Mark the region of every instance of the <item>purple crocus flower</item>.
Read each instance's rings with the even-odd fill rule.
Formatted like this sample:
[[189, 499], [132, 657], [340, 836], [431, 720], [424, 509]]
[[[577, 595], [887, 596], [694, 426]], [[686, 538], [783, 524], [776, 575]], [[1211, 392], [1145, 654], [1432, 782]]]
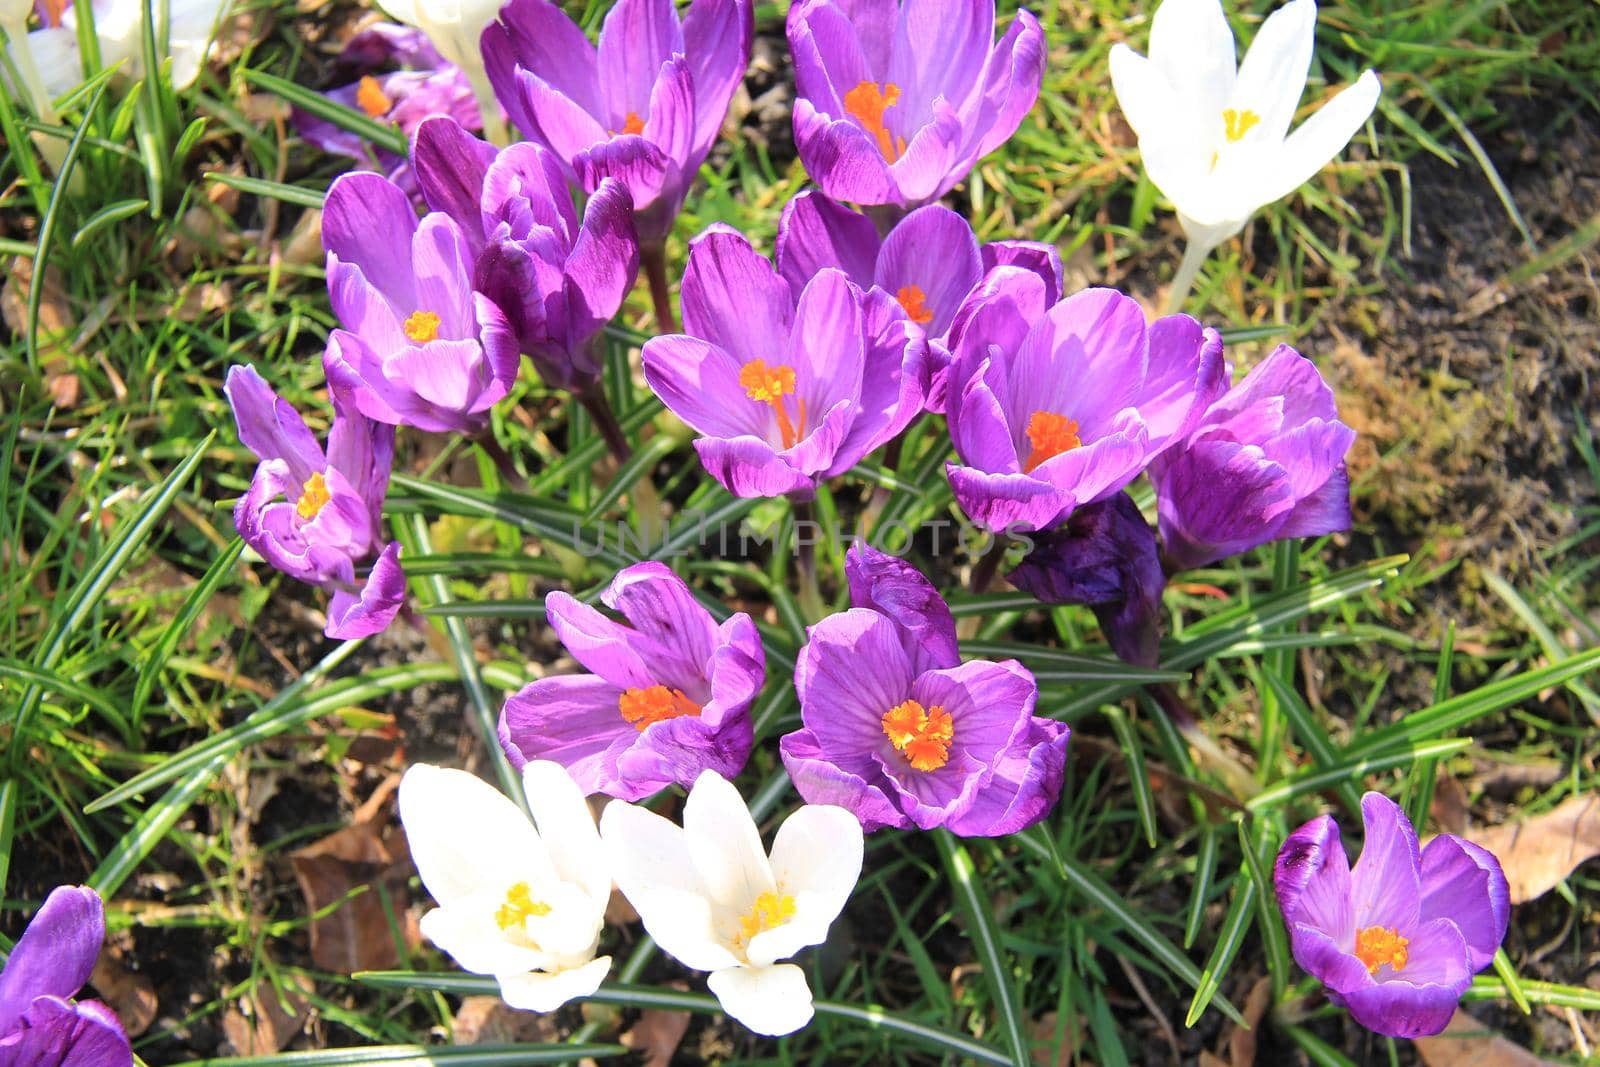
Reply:
[[[235, 416], [240, 441], [260, 459], [249, 490], [237, 501], [233, 518], [240, 537], [270, 565], [297, 580], [331, 590], [326, 633], [329, 638], [351, 639], [379, 632], [389, 624], [404, 602], [405, 586], [397, 542], [380, 547], [381, 511], [392, 464], [394, 427], [372, 421], [336, 397], [326, 454], [297, 412], [275, 394], [253, 367], [235, 366], [229, 370], [224, 387]], [[354, 562], [380, 551], [367, 580], [356, 585]]]
[[670, 230], [691, 183], [721, 127], [731, 99], [748, 66], [754, 29], [752, 0], [693, 0], [681, 20], [672, 0], [622, 0], [607, 13], [596, 48], [577, 25], [550, 0], [511, 0], [481, 38], [489, 81], [510, 118], [527, 138], [550, 148], [562, 162], [569, 177], [592, 192], [606, 175], [620, 178], [632, 194], [640, 240], [658, 245]]
[[1183, 444], [1151, 464], [1150, 475], [1157, 492], [1159, 521], [1167, 568], [1171, 572], [1197, 567], [1277, 539], [1315, 536], [1348, 529], [1350, 522], [1348, 479], [1343, 460], [1356, 434], [1339, 420], [1334, 396], [1313, 363], [1288, 346], [1282, 344], [1207, 410]]
[[996, 836], [1016, 832], [1042, 819], [1060, 798], [1069, 730], [1064, 724], [1032, 715], [1038, 689], [1031, 674], [1017, 661], [960, 663], [953, 617], [934, 587], [912, 565], [859, 543], [846, 556], [852, 608], [813, 625], [795, 668], [803, 728], [782, 738], [780, 749], [785, 766], [805, 802], [835, 804], [855, 812], [867, 832], [886, 826], [928, 829], [941, 825], [961, 836]]
[[1132, 481], [1153, 457], [1182, 438], [1226, 385], [1220, 335], [1184, 315], [1169, 316], [1148, 325], [1137, 302], [1113, 289], [1086, 289], [1047, 309], [1045, 284], [1031, 271], [995, 271], [994, 284], [975, 297], [953, 334], [947, 412], [959, 462], [948, 465], [949, 477], [957, 500], [976, 523], [994, 532], [1042, 530], [1065, 520], [1075, 508], [1110, 497]]
[[406, 193], [384, 177], [368, 173], [348, 173], [334, 180], [325, 202], [323, 232], [331, 304], [345, 329], [332, 331], [323, 359], [331, 391], [373, 420], [438, 432], [474, 433], [486, 425], [489, 409], [511, 388], [520, 367], [517, 340], [502, 309], [472, 286], [471, 244], [456, 222], [442, 212], [431, 212], [419, 220]]
[[1155, 533], [1127, 493], [1120, 493], [1073, 511], [1065, 524], [1048, 532], [1032, 535], [1033, 549], [1007, 577], [1010, 582], [1045, 603], [1090, 605], [1112, 650], [1126, 662], [1153, 668], [1159, 660], [1161, 598], [1165, 583]]
[[915, 207], [940, 197], [966, 176], [977, 160], [1007, 141], [1034, 102], [1041, 86], [1045, 57], [1044, 35], [1033, 15], [1020, 10], [999, 44], [994, 43], [995, 7], [991, 0], [802, 0], [789, 9], [788, 36], [794, 61], [798, 98], [793, 109], [796, 146], [807, 172], [829, 197], [858, 204]]
[[703, 436], [694, 443], [708, 472], [735, 495], [810, 497], [818, 481], [839, 475], [900, 432], [921, 409], [927, 381], [926, 341], [892, 296], [876, 288], [863, 293], [839, 269], [821, 269], [795, 297], [788, 283], [735, 231], [714, 228], [693, 241], [680, 292], [685, 335], [658, 336], [645, 343], [642, 356], [646, 381], [669, 409]]
[[704, 769], [732, 778], [742, 770], [754, 741], [750, 709], [764, 682], [765, 658], [755, 625], [746, 613], [735, 613], [719, 625], [677, 576], [661, 563], [645, 562], [620, 570], [602, 597], [604, 604], [626, 617], [625, 625], [560, 591], [546, 596], [547, 618], [566, 649], [591, 673], [538, 679], [505, 702], [498, 731], [507, 756], [519, 769], [530, 760], [550, 760], [562, 764], [586, 794], [599, 792], [633, 802], [673, 784], [689, 787]]
[[1510, 900], [1507, 880], [1495, 855], [1455, 835], [1441, 834], [1420, 851], [1415, 830], [1399, 806], [1379, 793], [1367, 792], [1361, 801], [1366, 843], [1353, 871], [1340, 841], [1338, 825], [1329, 814], [1317, 817], [1290, 834], [1279, 852], [1273, 876], [1296, 962], [1325, 985], [1330, 999], [1347, 1008], [1358, 1023], [1384, 1036], [1414, 1038], [1443, 1031], [1474, 974], [1490, 964], [1507, 930]]
[[1048, 302], [1055, 303], [1062, 290], [1062, 264], [1056, 247], [1040, 241], [1002, 241], [979, 245], [968, 221], [943, 205], [928, 205], [909, 214], [881, 239], [872, 219], [811, 190], [790, 199], [779, 222], [775, 256], [777, 267], [797, 296], [814, 274], [827, 267], [839, 268], [860, 289], [876, 287], [893, 296], [928, 339], [931, 372], [928, 408], [938, 412], [944, 411], [944, 386], [950, 360], [946, 339], [965, 302], [986, 275], [998, 267], [1015, 267], [1035, 272], [1045, 283]]
[[640, 262], [630, 194], [617, 179], [603, 179], [588, 200], [580, 223], [559, 159], [541, 146], [526, 141], [497, 151], [450, 119], [437, 116], [418, 126], [411, 157], [428, 207], [457, 221], [474, 264], [474, 287], [505, 313], [524, 353], [528, 354], [547, 385], [578, 392], [595, 385], [602, 367], [594, 341], [621, 306], [634, 283]]
[[[337, 58], [339, 73], [353, 79], [322, 94], [383, 123], [392, 123], [409, 138], [427, 117], [446, 114], [469, 129], [481, 129], [481, 118], [469, 79], [458, 67], [444, 61], [422, 31], [389, 23], [378, 23], [353, 36]], [[410, 194], [417, 192], [409, 161], [327, 121], [295, 107], [290, 116], [303, 139], [325, 152], [351, 157], [371, 164]]]
[[103, 904], [93, 888], [61, 885], [52, 891], [28, 925], [0, 971], [0, 1063], [8, 1067], [121, 1067], [133, 1064], [130, 1043], [116, 1014], [103, 1003], [70, 999], [87, 983], [104, 941]]

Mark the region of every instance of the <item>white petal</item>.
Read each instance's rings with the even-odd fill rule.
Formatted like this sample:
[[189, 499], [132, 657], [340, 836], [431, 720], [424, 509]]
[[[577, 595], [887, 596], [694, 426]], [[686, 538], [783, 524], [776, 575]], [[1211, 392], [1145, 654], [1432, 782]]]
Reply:
[[515, 973], [545, 966], [552, 961], [546, 953], [510, 943], [491, 919], [492, 913], [480, 909], [446, 907], [432, 909], [423, 916], [420, 923], [421, 932], [438, 947], [453, 958], [462, 969], [476, 974], [500, 974]]
[[551, 1012], [573, 999], [589, 996], [595, 992], [608, 973], [612, 962], [610, 956], [595, 959], [580, 967], [548, 973], [540, 972], [497, 976], [503, 1000], [513, 1008], [538, 1012]]
[[1354, 83], [1339, 93], [1292, 133], [1284, 144], [1274, 166], [1261, 168], [1257, 178], [1260, 199], [1263, 204], [1275, 201], [1299, 188], [1340, 152], [1366, 121], [1376, 106], [1381, 90], [1378, 76], [1369, 69]]
[[448, 906], [489, 889], [502, 894], [508, 886], [520, 880], [543, 885], [556, 880], [544, 847], [528, 818], [515, 803], [486, 782], [466, 772], [417, 763], [406, 771], [399, 789], [399, 810], [413, 859], [425, 886], [440, 904]]
[[708, 986], [719, 1001], [725, 1013], [756, 1033], [768, 1036], [779, 1036], [795, 1032], [807, 1024], [814, 1015], [811, 992], [801, 968], [790, 963], [764, 967], [735, 967], [716, 971], [708, 976]]
[[1115, 94], [1126, 119], [1140, 140], [1141, 148], [1145, 149], [1150, 142], [1172, 139], [1178, 132], [1171, 122], [1175, 107], [1175, 92], [1151, 61], [1135, 52], [1125, 44], [1116, 44], [1110, 53], [1110, 71]]
[[1196, 112], [1220, 112], [1231, 95], [1236, 72], [1234, 39], [1219, 0], [1163, 0], [1152, 21], [1149, 49], [1150, 59], [1167, 80], [1191, 105]]
[[705, 890], [717, 910], [737, 916], [747, 913], [760, 895], [775, 890], [775, 882], [756, 825], [737, 789], [718, 773], [709, 770], [701, 773], [691, 788], [683, 813], [684, 832], [696, 871]]
[[79, 85], [83, 79], [80, 54], [75, 32], [63, 26], [38, 30], [26, 35], [26, 44], [21, 44], [14, 40], [8, 48], [14, 57], [19, 46], [30, 49], [42, 86], [52, 99], [58, 98]]
[[539, 760], [528, 763], [522, 774], [528, 803], [540, 835], [558, 875], [564, 880], [582, 887], [604, 908], [612, 883], [602, 844], [592, 813], [582, 792], [565, 768], [555, 762]]
[[565, 958], [580, 956], [585, 960], [591, 958], [603, 924], [604, 902], [597, 903], [581, 888], [571, 883], [555, 882], [532, 889], [534, 897], [550, 909], [542, 915], [528, 916], [524, 921], [525, 935], [543, 950], [556, 957]]
[[1316, 10], [1315, 0], [1292, 0], [1268, 17], [1254, 38], [1240, 67], [1230, 102], [1239, 111], [1252, 110], [1261, 120], [1245, 134], [1246, 139], [1274, 143], [1284, 138], [1304, 90], [1314, 45]]
[[[845, 809], [831, 805], [804, 805], [788, 818], [780, 828], [774, 842], [771, 862], [779, 892], [793, 897], [796, 907], [793, 922], [769, 932], [774, 935], [786, 932], [787, 926], [806, 927], [811, 940], [801, 941], [773, 958], [784, 958], [805, 945], [818, 943], [825, 938], [827, 929], [843, 908], [860, 877], [864, 846], [863, 834], [859, 820]], [[768, 937], [764, 933], [751, 940], [752, 961], [759, 950], [772, 951], [759, 943]]]
[[692, 969], [709, 971], [731, 966], [739, 961], [717, 935], [711, 905], [691, 859], [684, 831], [670, 821], [635, 805], [613, 800], [602, 813], [600, 830], [617, 886], [639, 914], [647, 930], [664, 951]]
[[381, 0], [381, 7], [393, 20], [411, 26], [418, 26], [419, 18], [416, 4], [411, 0]]

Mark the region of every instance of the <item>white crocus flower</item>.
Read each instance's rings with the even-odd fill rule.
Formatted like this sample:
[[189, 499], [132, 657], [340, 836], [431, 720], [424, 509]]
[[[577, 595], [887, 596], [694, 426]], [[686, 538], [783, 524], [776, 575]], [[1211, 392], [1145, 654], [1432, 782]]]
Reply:
[[[38, 87], [47, 101], [70, 92], [83, 81], [82, 61], [77, 38], [77, 11], [75, 2], [64, 9], [59, 26], [40, 29], [19, 37], [7, 26], [12, 55], [27, 76], [23, 61], [36, 66], [39, 73]], [[164, 28], [157, 26], [156, 42], [165, 41], [172, 61], [171, 79], [174, 89], [184, 89], [195, 81], [214, 41], [216, 28], [227, 7], [227, 0], [170, 0], [168, 6], [169, 24]], [[139, 0], [102, 0], [94, 8], [95, 26], [102, 70], [122, 63], [129, 78], [143, 77], [143, 3]], [[159, 18], [161, 3], [155, 3], [150, 10]]]
[[508, 139], [501, 112], [488, 79], [480, 47], [480, 40], [485, 29], [498, 18], [504, 0], [380, 0], [381, 6], [394, 20], [415, 27], [426, 35], [443, 58], [465, 72], [473, 88], [482, 117], [484, 136], [494, 144], [505, 145]]
[[423, 916], [420, 930], [466, 971], [495, 976], [505, 1002], [516, 1008], [548, 1013], [572, 999], [593, 994], [610, 969], [611, 957], [594, 958], [611, 884], [602, 844], [583, 794], [560, 764], [535, 760], [524, 768], [524, 786], [537, 828], [511, 799], [471, 773], [421, 764], [411, 766], [398, 789], [400, 815], [421, 880], [440, 906]]
[[1148, 58], [1119, 43], [1110, 55], [1113, 86], [1125, 116], [1138, 137], [1144, 164], [1153, 184], [1173, 203], [1188, 239], [1188, 249], [1173, 286], [1172, 305], [1180, 304], [1207, 254], [1222, 242], [1240, 231], [1254, 212], [1296, 190], [1342, 150], [1374, 110], [1380, 91], [1378, 77], [1369, 69], [1290, 134], [1289, 128], [1304, 90], [1314, 46], [1316, 7], [1314, 0], [1291, 0], [1264, 21], [1242, 63], [1236, 66], [1234, 40], [1219, 0], [1164, 0], [1153, 17]]
[[735, 788], [716, 772], [707, 770], [696, 779], [683, 810], [683, 828], [643, 808], [614, 800], [602, 813], [601, 830], [617, 883], [659, 946], [688, 967], [711, 972], [707, 982], [726, 1014], [757, 1033], [776, 1037], [806, 1026], [813, 1014], [811, 992], [801, 967], [783, 962], [804, 947], [821, 943], [855, 886], [862, 865], [863, 833], [855, 815], [833, 805], [803, 805], [780, 826], [769, 858], [763, 849], [755, 821]]

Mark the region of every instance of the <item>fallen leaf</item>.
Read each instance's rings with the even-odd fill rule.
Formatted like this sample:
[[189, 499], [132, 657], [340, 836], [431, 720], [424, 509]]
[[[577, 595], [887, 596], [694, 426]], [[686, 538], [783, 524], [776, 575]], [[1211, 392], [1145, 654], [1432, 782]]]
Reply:
[[1032, 1063], [1038, 1067], [1069, 1067], [1078, 1048], [1081, 1038], [1081, 1015], [1070, 1014], [1061, 1038], [1057, 1043], [1057, 1033], [1060, 1016], [1058, 1012], [1049, 1012], [1035, 1019], [1030, 1029]]
[[310, 1011], [309, 995], [312, 990], [310, 981], [302, 976], [284, 974], [281, 989], [269, 981], [259, 982], [251, 992], [223, 1014], [222, 1025], [227, 1042], [234, 1055], [270, 1055], [283, 1049], [301, 1029]]
[[1578, 865], [1600, 854], [1600, 795], [1591, 794], [1573, 797], [1551, 811], [1521, 822], [1496, 826], [1468, 832], [1466, 838], [1495, 854], [1501, 862], [1510, 886], [1510, 901], [1514, 904], [1537, 898], [1565, 879]]
[[102, 951], [91, 973], [90, 982], [101, 999], [114, 1009], [129, 1037], [137, 1037], [147, 1030], [157, 1015], [158, 999], [151, 981], [147, 976], [130, 970], [123, 964], [114, 949], [108, 948]]
[[1463, 1009], [1458, 1008], [1444, 1032], [1436, 1036], [1415, 1039], [1414, 1044], [1426, 1067], [1558, 1067], [1553, 1062], [1537, 1056], [1496, 1033]]
[[1458, 779], [1441, 768], [1437, 776], [1435, 791], [1430, 809], [1430, 813], [1436, 825], [1445, 832], [1460, 835], [1467, 831], [1469, 800], [1465, 789]]
[[1248, 992], [1242, 1014], [1248, 1026], [1232, 1024], [1226, 1040], [1230, 1067], [1253, 1067], [1256, 1061], [1257, 1039], [1260, 1023], [1271, 1000], [1272, 985], [1270, 977], [1264, 976], [1255, 982]]
[[454, 1045], [501, 1044], [540, 1044], [557, 1042], [562, 1036], [559, 1028], [550, 1016], [511, 1008], [498, 996], [472, 996], [464, 998], [454, 1017], [452, 1036]]
[[687, 1012], [658, 1009], [645, 1009], [631, 1028], [621, 1036], [620, 1043], [642, 1054], [642, 1067], [669, 1067], [689, 1025], [690, 1019]]

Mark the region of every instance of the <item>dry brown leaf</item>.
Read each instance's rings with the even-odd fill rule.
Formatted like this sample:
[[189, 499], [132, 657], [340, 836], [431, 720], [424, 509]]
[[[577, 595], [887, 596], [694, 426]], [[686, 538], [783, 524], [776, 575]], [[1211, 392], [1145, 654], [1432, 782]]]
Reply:
[[691, 1020], [686, 1012], [647, 1008], [627, 1032], [621, 1035], [620, 1043], [642, 1054], [642, 1067], [669, 1067]]
[[472, 996], [464, 999], [455, 1016], [452, 1032], [454, 1045], [501, 1044], [521, 1043], [528, 1044], [552, 1043], [561, 1039], [561, 1031], [551, 1016], [512, 1008], [497, 996]]
[[309, 1014], [311, 983], [304, 976], [284, 975], [281, 989], [266, 981], [259, 983], [251, 993], [225, 1012], [222, 1021], [225, 1036], [232, 1053], [238, 1055], [270, 1055], [283, 1049], [300, 1030]]
[[126, 968], [113, 948], [105, 948], [96, 961], [89, 981], [100, 998], [114, 1010], [130, 1038], [144, 1034], [158, 1013], [158, 999], [149, 977]]
[[1549, 812], [1518, 823], [1504, 824], [1468, 832], [1466, 838], [1495, 854], [1499, 858], [1510, 886], [1510, 901], [1514, 904], [1537, 898], [1558, 884], [1580, 864], [1600, 854], [1600, 795], [1578, 795]]
[[1239, 1026], [1236, 1022], [1230, 1026], [1226, 1042], [1231, 1067], [1255, 1067], [1257, 1047], [1257, 1037], [1261, 1021], [1271, 1000], [1272, 984], [1269, 976], [1263, 976], [1254, 983], [1248, 992], [1242, 1014], [1249, 1026]]
[[1445, 832], [1461, 835], [1467, 831], [1469, 799], [1465, 789], [1457, 778], [1441, 769], [1437, 777], [1435, 791], [1430, 810], [1433, 821]]
[[1494, 1032], [1464, 1010], [1458, 1008], [1444, 1032], [1436, 1036], [1416, 1039], [1414, 1044], [1426, 1067], [1557, 1067], [1552, 1062], [1535, 1055]]
[[1049, 1012], [1035, 1019], [1031, 1027], [1031, 1060], [1036, 1067], [1069, 1067], [1080, 1043], [1081, 1035], [1081, 1016], [1074, 1014], [1069, 1016], [1061, 1041], [1057, 1044], [1058, 1012]]

